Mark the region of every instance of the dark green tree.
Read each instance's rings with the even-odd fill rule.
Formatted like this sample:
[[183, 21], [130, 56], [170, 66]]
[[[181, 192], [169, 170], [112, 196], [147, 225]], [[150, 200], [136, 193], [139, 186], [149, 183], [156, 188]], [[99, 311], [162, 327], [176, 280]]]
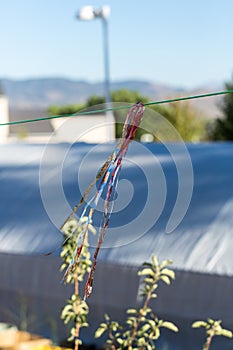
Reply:
[[[197, 142], [205, 139], [205, 128], [206, 124], [205, 117], [188, 102], [184, 101], [185, 102], [175, 102], [160, 106], [159, 105], [152, 107], [158, 113], [165, 118], [174, 126], [178, 133], [184, 141], [191, 142]], [[167, 134], [165, 129], [162, 133], [163, 139], [169, 141], [176, 141], [170, 139], [172, 135]]]
[[[91, 95], [86, 102], [87, 103], [73, 105], [57, 106], [50, 106], [47, 112], [51, 115], [61, 115], [74, 114], [84, 109], [92, 110], [92, 107], [106, 103], [105, 102], [105, 97], [100, 95]], [[129, 103], [129, 105], [139, 101], [145, 103], [149, 101], [146, 97], [137, 92], [138, 91], [123, 89], [111, 92], [111, 98], [113, 103], [116, 102], [124, 102]], [[116, 138], [120, 138], [122, 133], [122, 129], [125, 118], [125, 110], [121, 111], [114, 111], [114, 115], [116, 122]], [[139, 130], [136, 138], [139, 139], [143, 131]]]
[[[172, 104], [164, 105], [150, 106], [151, 109], [158, 113], [166, 119], [172, 124], [183, 139], [184, 140], [193, 142], [205, 139], [205, 119], [197, 115], [198, 113], [190, 104], [177, 102]], [[94, 95], [89, 97], [85, 104], [61, 106], [59, 107], [53, 106], [49, 108], [49, 113], [55, 115], [74, 114], [84, 109], [93, 110], [97, 108], [104, 109], [105, 98], [100, 95]], [[147, 118], [144, 118], [135, 138], [136, 140], [140, 140], [142, 135], [150, 133], [153, 139], [159, 141], [158, 133], [163, 135], [160, 135], [163, 140], [172, 141], [177, 141], [170, 138], [171, 136], [166, 129], [162, 130], [155, 120], [153, 114], [147, 114]], [[138, 91], [123, 89], [112, 91], [111, 96], [113, 107], [118, 107], [117, 103], [126, 103], [128, 106], [140, 101], [144, 103], [150, 102], [148, 98], [142, 95]], [[113, 111], [116, 123], [116, 139], [121, 137], [123, 125], [125, 120], [126, 111], [125, 109], [122, 109]]]
[[[223, 101], [220, 107], [223, 115], [223, 118], [218, 118], [214, 124], [212, 129], [210, 132], [210, 138], [214, 140], [219, 140], [221, 141], [226, 140], [228, 141], [233, 140], [233, 93], [229, 93], [224, 96], [224, 97]], [[224, 84], [226, 85], [225, 86], [226, 90], [233, 90], [233, 81], [229, 83]]]
[[105, 102], [105, 98], [106, 97], [97, 95], [93, 95], [89, 97], [86, 103], [86, 106], [87, 108], [90, 107], [101, 104], [104, 104]]
[[53, 105], [48, 108], [48, 111], [49, 115], [61, 115], [74, 114], [86, 108], [86, 104], [83, 103], [83, 104], [66, 105], [62, 106], [57, 106]]

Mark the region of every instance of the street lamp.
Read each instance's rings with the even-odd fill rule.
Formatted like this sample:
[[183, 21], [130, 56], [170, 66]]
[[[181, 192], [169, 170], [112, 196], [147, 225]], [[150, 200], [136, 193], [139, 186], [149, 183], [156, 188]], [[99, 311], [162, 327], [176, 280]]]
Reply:
[[[98, 9], [93, 8], [93, 6], [85, 6], [80, 9], [77, 15], [77, 19], [82, 20], [92, 20], [98, 18], [100, 18], [102, 22], [103, 30], [103, 40], [104, 60], [104, 72], [105, 76], [104, 87], [104, 91], [107, 109], [111, 108], [111, 103], [110, 84], [109, 61], [109, 56], [108, 33], [108, 20], [110, 13], [110, 8], [108, 5], [104, 5], [102, 8]], [[112, 122], [112, 114], [109, 110], [106, 113], [106, 118], [107, 122]], [[111, 129], [109, 125], [109, 140], [111, 140], [112, 136]]]

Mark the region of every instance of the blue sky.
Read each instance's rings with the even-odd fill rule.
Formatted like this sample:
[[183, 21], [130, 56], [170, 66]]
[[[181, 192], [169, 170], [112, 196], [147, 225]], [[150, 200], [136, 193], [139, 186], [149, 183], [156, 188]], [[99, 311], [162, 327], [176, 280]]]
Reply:
[[91, 5], [98, 7], [108, 3], [111, 8], [111, 15], [109, 21], [110, 57], [111, 80], [134, 79], [141, 79], [188, 88], [200, 86], [213, 82], [222, 82], [230, 79], [233, 72], [233, 0], [159, 0], [134, 1], [130, 0], [121, 1], [113, 0], [108, 1], [41, 0], [0, 0], [0, 42], [1, 48], [0, 63], [0, 77], [19, 78], [44, 77], [58, 76], [81, 80], [98, 81], [103, 80], [103, 69], [102, 28], [99, 20], [82, 22], [75, 19], [75, 15], [80, 8], [85, 5]]

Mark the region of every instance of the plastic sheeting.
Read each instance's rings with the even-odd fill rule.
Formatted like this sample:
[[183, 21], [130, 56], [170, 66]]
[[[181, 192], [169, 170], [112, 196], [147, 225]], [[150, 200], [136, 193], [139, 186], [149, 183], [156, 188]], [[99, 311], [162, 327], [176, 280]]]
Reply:
[[[232, 257], [233, 243], [232, 235], [233, 231], [233, 144], [213, 144], [186, 145], [192, 161], [194, 176], [194, 185], [191, 202], [184, 218], [179, 226], [170, 235], [164, 232], [177, 196], [178, 184], [176, 167], [173, 157], [162, 144], [145, 144], [141, 154], [136, 145], [131, 145], [128, 158], [123, 165], [123, 169], [119, 186], [119, 199], [111, 219], [111, 226], [104, 245], [100, 258], [105, 261], [137, 266], [150, 257], [153, 252], [162, 259], [173, 258], [175, 268], [228, 275], [233, 275], [233, 261]], [[43, 145], [14, 144], [1, 147], [0, 160], [0, 223], [0, 251], [6, 253], [34, 254], [46, 252], [62, 242], [62, 237], [58, 229], [75, 204], [80, 200], [81, 195], [112, 149], [113, 145], [98, 145], [75, 144], [69, 149], [66, 144], [50, 145], [46, 151]], [[165, 182], [166, 187], [165, 200], [163, 209], [160, 202], [164, 194], [161, 189]], [[94, 223], [97, 228], [101, 212], [96, 214]], [[150, 191], [153, 191], [153, 198], [147, 203]], [[188, 183], [185, 172], [182, 181]], [[153, 171], [152, 175], [147, 171], [151, 167]], [[157, 207], [162, 207], [160, 214]], [[42, 201], [41, 192], [43, 197], [45, 209]], [[156, 166], [154, 156], [159, 165]], [[93, 238], [93, 246], [97, 238]], [[182, 157], [182, 149], [179, 156]], [[148, 150], [148, 155], [144, 150]]]
[[[139, 281], [136, 272], [141, 263], [149, 259], [152, 254], [156, 254], [160, 260], [172, 258], [178, 279], [169, 287], [161, 286], [161, 295], [156, 302], [156, 309], [160, 314], [177, 319], [187, 318], [191, 319], [213, 317], [221, 318], [231, 326], [232, 310], [231, 310], [233, 263], [232, 255], [233, 247], [233, 143], [203, 144], [186, 145], [191, 161], [194, 177], [192, 197], [184, 218], [171, 234], [165, 233], [167, 224], [175, 204], [180, 184], [190, 192], [191, 180], [189, 171], [184, 171], [187, 161], [179, 144], [172, 145], [172, 152], [163, 144], [145, 144], [138, 148], [137, 144], [132, 144], [127, 158], [124, 163], [115, 208], [96, 270], [93, 295], [90, 300], [92, 330], [88, 330], [84, 337], [89, 340], [93, 338], [93, 330], [106, 312], [112, 313], [113, 318], [121, 318], [124, 308], [138, 304], [137, 291]], [[50, 336], [56, 319], [60, 339], [65, 337], [65, 332], [58, 320], [61, 308], [72, 288], [60, 284], [61, 276], [59, 272], [60, 259], [58, 258], [59, 250], [52, 258], [42, 255], [62, 243], [62, 236], [58, 229], [98, 170], [112, 150], [113, 144], [92, 145], [80, 144], [56, 144], [47, 146], [41, 145], [11, 144], [0, 147], [0, 264], [1, 268], [0, 287], [0, 313], [2, 321], [20, 323], [20, 308], [25, 301], [20, 296], [26, 296], [29, 312], [40, 318], [35, 322], [29, 320], [29, 329]], [[182, 179], [178, 178], [177, 161], [184, 165]], [[101, 207], [93, 220], [97, 229], [101, 214]], [[91, 238], [92, 247], [96, 244], [96, 237]]]

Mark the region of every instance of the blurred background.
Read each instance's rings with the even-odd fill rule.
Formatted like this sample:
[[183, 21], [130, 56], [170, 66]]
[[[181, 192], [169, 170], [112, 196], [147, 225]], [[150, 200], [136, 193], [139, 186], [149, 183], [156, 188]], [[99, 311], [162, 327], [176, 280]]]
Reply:
[[[28, 0], [16, 1], [11, 0], [1, 4], [1, 57], [0, 74], [1, 90], [9, 100], [9, 120], [26, 119], [56, 113], [74, 113], [87, 106], [104, 102], [103, 96], [116, 102], [135, 102], [135, 97], [152, 101], [169, 97], [217, 91], [225, 88], [225, 82], [231, 82], [232, 74], [232, 50], [231, 39], [233, 28], [231, 16], [233, 3], [229, 0], [220, 3], [216, 1], [199, 1], [188, 3], [182, 0], [175, 2], [170, 1], [124, 2], [111, 2], [94, 1], [87, 3], [83, 1], [58, 2], [54, 0], [34, 2]], [[191, 101], [183, 107], [190, 111], [181, 110], [179, 114], [196, 115], [195, 135], [180, 134], [185, 140], [190, 141], [218, 138], [213, 132], [214, 126], [213, 120], [222, 116], [220, 105], [223, 97], [215, 97]], [[49, 122], [45, 122], [34, 125], [13, 126], [7, 131], [13, 139], [45, 140], [47, 135], [57, 127]], [[178, 124], [173, 121], [178, 112], [175, 106], [173, 110], [166, 111], [162, 113], [178, 128]], [[79, 15], [86, 5], [97, 12], [86, 18]], [[111, 92], [122, 90], [137, 91], [138, 95], [125, 93], [111, 96]], [[100, 13], [105, 7], [106, 13]], [[97, 99], [90, 99], [94, 95]], [[66, 106], [70, 108], [56, 108]]]
[[[113, 1], [33, 0], [0, 0], [0, 124], [55, 115], [74, 114], [83, 110], [88, 111], [133, 104], [138, 101], [147, 102], [209, 93], [233, 88], [233, 47], [232, 43], [233, 25], [233, 2], [229, 0], [186, 1], [182, 0]], [[161, 289], [162, 296], [154, 305], [160, 316], [170, 319], [180, 325], [181, 331], [178, 335], [164, 333], [158, 349], [167, 350], [200, 349], [204, 333], [196, 337], [191, 328], [191, 322], [197, 319], [210, 317], [223, 319], [227, 327], [233, 329], [231, 298], [233, 287], [232, 232], [233, 188], [232, 182], [233, 170], [233, 94], [228, 94], [154, 106], [144, 119], [136, 138], [148, 153], [142, 156], [133, 146], [130, 155], [134, 163], [126, 163], [123, 177], [132, 185], [134, 196], [129, 206], [115, 220], [117, 226], [137, 217], [144, 206], [150, 189], [140, 172], [153, 168], [154, 157], [161, 168], [167, 187], [164, 210], [159, 220], [139, 239], [120, 248], [116, 245], [102, 252], [95, 282], [95, 292], [90, 300], [90, 329], [81, 334], [86, 343], [94, 342], [93, 332], [106, 311], [122, 321], [126, 307], [138, 306], [138, 288], [140, 283], [137, 273], [139, 266], [154, 253], [161, 259], [173, 258], [177, 279], [167, 290], [165, 285]], [[77, 174], [81, 167], [86, 180], [95, 173], [112, 150], [115, 139], [120, 137], [126, 112], [120, 111], [96, 113], [70, 118], [61, 118], [0, 127], [0, 267], [0, 340], [4, 338], [5, 327], [36, 333], [53, 340], [57, 345], [69, 333], [60, 318], [61, 309], [72, 292], [72, 287], [61, 284], [59, 250], [54, 256], [46, 257], [42, 255], [62, 242], [62, 237], [46, 211], [41, 194], [40, 170], [44, 166], [44, 182], [53, 213], [62, 222], [65, 215], [63, 204], [57, 197], [57, 184], [60, 162], [65, 157], [61, 175], [63, 188], [70, 206], [74, 206], [82, 192], [77, 185]], [[164, 234], [167, 221], [172, 211], [180, 185], [177, 164], [184, 170], [183, 188], [193, 191], [191, 202], [184, 219], [171, 235]], [[156, 195], [149, 212], [152, 216], [160, 205], [158, 172], [155, 172]], [[217, 340], [215, 348], [232, 349], [232, 341]], [[194, 178], [188, 174], [185, 158], [189, 154]], [[168, 122], [169, 127], [158, 131], [158, 123], [162, 120]], [[127, 185], [122, 193], [126, 198], [132, 188]], [[89, 155], [93, 161], [82, 165], [83, 159]], [[138, 173], [134, 167], [142, 165]], [[134, 237], [135, 233], [133, 229], [128, 233]]]

